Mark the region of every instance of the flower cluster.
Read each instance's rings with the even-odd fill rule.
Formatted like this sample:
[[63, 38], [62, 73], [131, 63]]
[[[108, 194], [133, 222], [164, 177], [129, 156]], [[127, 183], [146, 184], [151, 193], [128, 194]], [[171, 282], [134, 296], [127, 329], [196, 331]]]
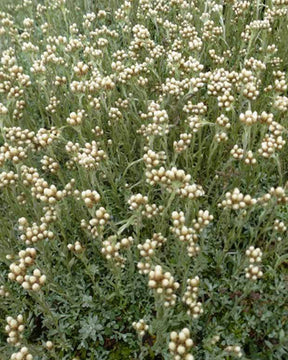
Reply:
[[24, 166], [21, 167], [21, 174], [23, 181], [24, 186], [30, 186], [31, 190], [31, 195], [37, 199], [43, 202], [50, 204], [54, 204], [58, 201], [62, 200], [63, 198], [72, 194], [72, 189], [75, 183], [75, 179], [71, 179], [65, 186], [63, 190], [58, 190], [56, 186], [52, 184], [49, 186], [48, 182], [43, 178], [41, 178], [36, 168]]
[[177, 167], [172, 167], [171, 170], [166, 170], [163, 166], [158, 169], [146, 170], [146, 179], [147, 183], [153, 186], [157, 184], [161, 184], [167, 191], [171, 193], [174, 192], [181, 197], [186, 198], [192, 199], [200, 197], [204, 195], [203, 187], [194, 183], [192, 184], [190, 183], [192, 176], [185, 174], [184, 170], [175, 168]]
[[148, 197], [143, 195], [139, 193], [135, 195], [133, 195], [131, 196], [128, 201], [129, 206], [130, 210], [137, 210], [140, 206], [145, 205], [148, 203]]
[[4, 297], [8, 297], [10, 296], [10, 292], [9, 291], [5, 289], [4, 285], [1, 285], [0, 288], [0, 296]]
[[52, 173], [52, 174], [56, 174], [60, 167], [58, 162], [56, 161], [51, 157], [49, 157], [45, 155], [41, 160], [42, 165], [42, 169], [45, 171], [48, 171]]
[[219, 207], [223, 207], [225, 209], [230, 208], [234, 210], [245, 209], [246, 207], [255, 205], [257, 203], [257, 199], [253, 198], [249, 195], [243, 195], [238, 188], [234, 188], [232, 192], [227, 192], [225, 195], [225, 200], [218, 204]]
[[5, 330], [8, 335], [7, 342], [16, 346], [20, 346], [23, 336], [22, 334], [25, 328], [24, 323], [23, 325], [24, 320], [23, 316], [21, 314], [14, 318], [10, 316], [9, 315], [6, 319], [7, 324], [5, 328]]
[[12, 354], [10, 358], [10, 360], [33, 360], [33, 357], [31, 353], [29, 353], [29, 351], [27, 347], [23, 347], [17, 352]]
[[151, 149], [147, 149], [146, 153], [143, 155], [143, 159], [147, 168], [149, 169], [154, 168], [161, 164], [165, 162], [166, 158], [165, 152], [164, 151], [158, 152], [156, 152]]
[[95, 213], [94, 217], [90, 219], [88, 223], [85, 219], [81, 219], [81, 228], [86, 229], [91, 233], [94, 238], [96, 238], [103, 231], [104, 227], [108, 222], [110, 220], [110, 216], [104, 207], [101, 207], [95, 211]]
[[179, 283], [174, 281], [174, 277], [168, 272], [163, 273], [163, 269], [160, 265], [156, 265], [153, 270], [150, 271], [148, 276], [149, 276], [148, 286], [152, 289], [163, 298], [164, 302], [164, 306], [167, 307], [174, 306], [176, 302], [176, 295], [174, 292], [180, 287]]
[[53, 232], [48, 230], [48, 226], [46, 222], [44, 222], [39, 225], [35, 223], [33, 223], [30, 227], [26, 218], [23, 217], [18, 220], [19, 226], [19, 231], [23, 232], [23, 233], [20, 237], [21, 240], [25, 242], [26, 245], [30, 245], [39, 241], [46, 239], [50, 239], [50, 240], [54, 238], [54, 234]]
[[262, 258], [262, 251], [258, 248], [253, 247], [255, 246], [250, 246], [248, 250], [246, 250], [246, 255], [248, 258], [250, 263], [249, 267], [245, 268], [246, 276], [246, 278], [255, 281], [263, 276], [263, 273], [260, 266], [261, 266]]
[[11, 185], [15, 185], [19, 177], [18, 174], [16, 174], [12, 171], [7, 172], [3, 171], [0, 175], [0, 189], [4, 187], [10, 186]]
[[204, 228], [208, 226], [211, 221], [212, 221], [214, 217], [210, 214], [208, 210], [202, 211], [204, 210], [199, 210], [197, 219], [194, 219], [193, 222], [193, 229], [194, 229], [196, 233], [198, 233], [202, 232]]
[[227, 352], [234, 355], [235, 356], [239, 358], [241, 358], [243, 355], [241, 348], [239, 345], [230, 345], [226, 347], [225, 350]]
[[287, 228], [284, 222], [279, 220], [280, 219], [277, 219], [274, 221], [273, 230], [277, 232], [284, 233], [287, 229]]
[[73, 244], [68, 244], [67, 246], [68, 250], [69, 250], [76, 253], [81, 253], [85, 250], [84, 249], [82, 245], [79, 241], [77, 241]]
[[199, 287], [200, 280], [198, 276], [194, 277], [187, 280], [187, 285], [186, 290], [182, 299], [182, 300], [188, 307], [187, 314], [192, 316], [193, 318], [197, 318], [200, 316], [199, 315], [203, 313], [203, 309], [202, 304], [201, 302], [197, 302]]
[[34, 268], [32, 275], [25, 275], [24, 277], [24, 281], [22, 282], [22, 286], [25, 290], [40, 291], [41, 287], [45, 284], [46, 280], [46, 275], [43, 275], [40, 270], [36, 268], [35, 270]]
[[154, 255], [155, 251], [155, 249], [162, 246], [162, 245], [166, 240], [162, 235], [161, 233], [155, 234], [157, 233], [154, 233], [152, 239], [146, 239], [146, 241], [142, 244], [138, 244], [138, 246], [137, 246], [140, 252], [140, 256], [146, 258], [150, 258]]
[[[86, 190], [81, 192], [81, 197], [84, 201], [85, 205], [90, 208], [91, 208], [100, 201], [100, 196], [98, 192], [94, 190], [93, 191], [89, 190]], [[79, 192], [74, 192], [75, 195], [79, 194], [77, 193]]]
[[75, 164], [78, 164], [86, 169], [97, 169], [103, 160], [107, 159], [107, 155], [103, 149], [101, 149], [101, 143], [93, 140], [91, 143], [86, 142], [82, 148], [79, 143], [75, 143], [68, 141], [65, 148], [69, 155], [71, 153], [71, 159], [67, 163], [68, 169], [73, 169], [75, 166]]
[[148, 109], [148, 113], [142, 113], [140, 117], [144, 120], [150, 120], [151, 122], [146, 125], [143, 124], [138, 131], [138, 133], [142, 134], [143, 136], [148, 137], [152, 135], [157, 135], [161, 136], [166, 135], [169, 133], [169, 118], [166, 110], [161, 109], [161, 106], [157, 103], [152, 101], [150, 105], [149, 103]]
[[117, 241], [117, 237], [115, 236], [110, 236], [108, 239], [103, 241], [101, 251], [107, 260], [113, 260], [116, 266], [124, 267], [125, 265], [124, 264], [126, 259], [121, 255], [120, 254], [120, 250], [125, 249], [129, 249], [132, 244], [134, 240], [133, 237], [124, 238], [119, 241]]
[[132, 325], [133, 327], [139, 335], [141, 337], [143, 337], [149, 328], [148, 324], [144, 321], [146, 320], [141, 319], [137, 322], [133, 322]]
[[11, 263], [9, 268], [11, 272], [7, 275], [9, 279], [17, 282], [23, 286], [27, 270], [27, 268], [31, 266], [35, 263], [36, 255], [37, 253], [35, 248], [27, 248], [24, 250], [19, 251], [18, 255], [19, 259], [15, 262]]
[[[172, 213], [172, 218], [173, 226], [169, 228], [173, 234], [179, 239], [179, 241], [187, 243], [187, 252], [189, 257], [195, 256], [200, 250], [200, 246], [196, 243], [198, 242], [199, 234], [204, 227], [208, 225], [210, 221], [213, 217], [210, 216], [208, 211], [205, 216], [204, 213], [201, 209], [198, 215], [199, 215], [198, 220], [200, 221], [194, 220], [193, 223], [193, 227], [187, 227], [185, 224], [186, 219], [184, 214], [181, 210], [180, 212], [174, 211]], [[207, 220], [205, 218], [207, 214]], [[195, 224], [195, 229], [194, 227]]]
[[184, 328], [178, 333], [174, 331], [170, 333], [170, 335], [169, 350], [172, 355], [174, 360], [194, 360], [194, 356], [192, 354], [188, 354], [193, 345], [193, 341], [190, 336], [190, 332], [188, 328]]

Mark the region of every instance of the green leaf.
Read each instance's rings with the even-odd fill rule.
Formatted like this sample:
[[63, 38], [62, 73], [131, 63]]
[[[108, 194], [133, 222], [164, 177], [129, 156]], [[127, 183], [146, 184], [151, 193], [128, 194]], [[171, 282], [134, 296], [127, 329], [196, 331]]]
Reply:
[[90, 317], [80, 322], [81, 328], [79, 331], [80, 336], [82, 340], [82, 341], [90, 338], [94, 341], [101, 338], [102, 336], [98, 333], [101, 332], [104, 328], [103, 326], [99, 321], [97, 314], [96, 316]]

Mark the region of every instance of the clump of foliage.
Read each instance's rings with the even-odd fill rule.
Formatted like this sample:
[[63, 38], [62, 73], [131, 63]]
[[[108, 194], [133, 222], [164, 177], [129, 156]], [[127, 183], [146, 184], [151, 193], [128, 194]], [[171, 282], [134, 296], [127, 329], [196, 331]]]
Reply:
[[135, 359], [214, 360], [238, 358], [253, 360], [284, 359], [288, 357], [288, 254], [287, 232], [288, 186], [287, 143], [288, 121], [287, 66], [288, 1], [284, 0], [140, 0], [136, 1], [48, 0], [2, 0], [0, 16], [0, 183], [1, 215], [0, 250], [0, 359], [33, 360]]

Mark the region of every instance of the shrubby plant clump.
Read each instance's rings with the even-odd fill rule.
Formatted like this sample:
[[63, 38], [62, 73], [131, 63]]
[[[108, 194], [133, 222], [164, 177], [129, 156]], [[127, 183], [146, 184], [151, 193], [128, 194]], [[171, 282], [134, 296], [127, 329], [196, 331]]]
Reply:
[[284, 0], [139, 0], [135, 1], [47, 0], [2, 0], [0, 16], [1, 61], [0, 68], [0, 191], [1, 203], [0, 260], [0, 358], [14, 360], [155, 359], [194, 360], [199, 359], [214, 360], [240, 358], [249, 360], [288, 359], [288, 244], [287, 240], [288, 178], [287, 152], [288, 114], [288, 46], [288, 1]]

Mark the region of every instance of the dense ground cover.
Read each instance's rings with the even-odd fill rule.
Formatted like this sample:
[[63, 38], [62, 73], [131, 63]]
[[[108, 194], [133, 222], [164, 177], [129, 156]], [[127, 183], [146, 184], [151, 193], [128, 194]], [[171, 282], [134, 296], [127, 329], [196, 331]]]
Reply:
[[288, 359], [288, 254], [287, 230], [288, 186], [287, 143], [288, 121], [287, 68], [288, 0], [226, 1], [175, 0], [103, 1], [81, 0], [0, 0], [0, 192], [1, 206], [0, 257], [0, 359], [32, 360], [137, 359], [214, 360], [238, 358], [254, 360]]

